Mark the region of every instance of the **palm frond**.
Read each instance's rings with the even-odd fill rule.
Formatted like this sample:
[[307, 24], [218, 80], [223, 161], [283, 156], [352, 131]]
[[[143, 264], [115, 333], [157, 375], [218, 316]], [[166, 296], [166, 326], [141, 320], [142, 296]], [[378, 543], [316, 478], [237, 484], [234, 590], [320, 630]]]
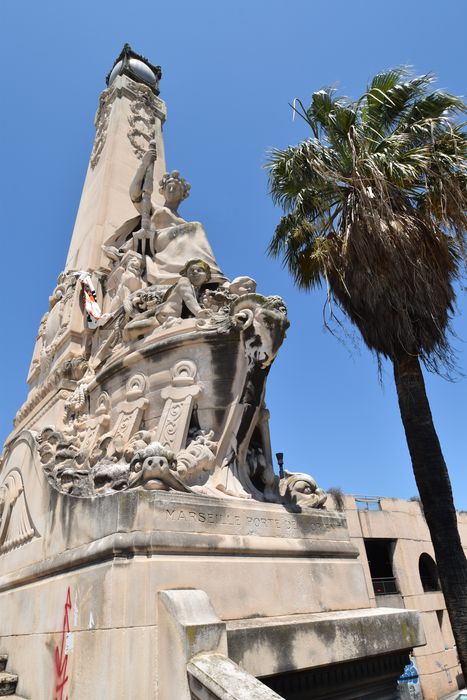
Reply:
[[436, 120], [442, 117], [446, 119], [451, 118], [458, 112], [462, 113], [466, 108], [461, 98], [451, 95], [448, 93], [438, 91], [427, 95], [420, 99], [414, 102], [401, 124], [401, 129], [428, 120]]
[[393, 358], [400, 350], [418, 355], [431, 367], [449, 359], [447, 334], [455, 300], [452, 283], [460, 273], [460, 259], [466, 259], [467, 193], [467, 138], [463, 126], [454, 120], [466, 109], [461, 99], [447, 93], [431, 90], [433, 75], [412, 76], [407, 68], [398, 68], [375, 75], [364, 96], [355, 102], [339, 96], [329, 87], [314, 93], [308, 109], [300, 103], [301, 114], [312, 130], [312, 137], [296, 146], [270, 152], [268, 164], [271, 196], [285, 211], [269, 247], [269, 254], [281, 257], [299, 287], [310, 288], [325, 281], [332, 297], [359, 329], [368, 347], [381, 354]]
[[405, 113], [433, 80], [433, 76], [429, 74], [406, 80], [402, 79], [409, 77], [408, 69], [403, 67], [379, 74], [374, 78], [366, 94], [367, 110], [365, 115], [367, 123], [383, 135], [393, 126], [395, 121]]

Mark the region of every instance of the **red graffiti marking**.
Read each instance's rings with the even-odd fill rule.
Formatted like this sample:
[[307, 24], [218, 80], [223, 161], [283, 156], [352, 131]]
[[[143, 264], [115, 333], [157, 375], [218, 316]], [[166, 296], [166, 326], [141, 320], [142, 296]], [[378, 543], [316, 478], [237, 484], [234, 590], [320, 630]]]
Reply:
[[66, 600], [65, 604], [60, 644], [55, 647], [55, 681], [54, 700], [68, 700], [68, 694], [65, 694], [66, 689], [66, 685], [68, 681], [67, 669], [68, 663], [68, 655], [65, 651], [66, 645], [66, 637], [70, 630], [69, 613], [71, 609], [71, 597], [70, 588], [68, 586]]

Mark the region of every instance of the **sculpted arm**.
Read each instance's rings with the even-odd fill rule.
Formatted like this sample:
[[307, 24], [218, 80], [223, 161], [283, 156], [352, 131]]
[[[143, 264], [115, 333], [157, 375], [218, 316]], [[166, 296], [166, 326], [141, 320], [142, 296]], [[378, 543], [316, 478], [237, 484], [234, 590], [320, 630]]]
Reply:
[[157, 157], [157, 152], [155, 148], [150, 148], [145, 154], [130, 186], [130, 190], [129, 191], [131, 199], [137, 210], [141, 213], [142, 211], [143, 188], [145, 175], [149, 167], [153, 164]]
[[178, 291], [182, 299], [186, 306], [189, 310], [195, 317], [198, 316], [201, 311], [201, 307], [197, 299], [192, 285], [187, 279], [182, 277], [177, 283]]

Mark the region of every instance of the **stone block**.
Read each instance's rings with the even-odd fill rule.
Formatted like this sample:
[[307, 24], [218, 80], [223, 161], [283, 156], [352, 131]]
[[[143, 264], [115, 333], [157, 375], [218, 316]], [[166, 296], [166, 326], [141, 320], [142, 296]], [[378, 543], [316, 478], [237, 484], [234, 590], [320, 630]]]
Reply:
[[159, 659], [158, 696], [159, 700], [191, 700], [187, 674], [187, 663], [195, 656], [203, 652], [214, 652], [227, 656], [227, 640], [225, 624], [217, 616], [205, 592], [200, 590], [161, 590], [158, 596], [159, 618], [158, 630], [159, 648]]

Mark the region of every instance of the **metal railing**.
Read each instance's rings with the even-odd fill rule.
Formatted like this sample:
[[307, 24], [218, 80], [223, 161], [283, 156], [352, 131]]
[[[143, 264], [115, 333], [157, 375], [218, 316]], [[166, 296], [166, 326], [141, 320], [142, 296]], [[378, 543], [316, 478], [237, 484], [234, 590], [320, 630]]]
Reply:
[[382, 510], [381, 503], [381, 497], [371, 497], [359, 496], [355, 495], [354, 497], [357, 510]]
[[379, 595], [398, 594], [399, 592], [397, 586], [395, 577], [384, 577], [380, 578], [372, 578], [375, 595]]

